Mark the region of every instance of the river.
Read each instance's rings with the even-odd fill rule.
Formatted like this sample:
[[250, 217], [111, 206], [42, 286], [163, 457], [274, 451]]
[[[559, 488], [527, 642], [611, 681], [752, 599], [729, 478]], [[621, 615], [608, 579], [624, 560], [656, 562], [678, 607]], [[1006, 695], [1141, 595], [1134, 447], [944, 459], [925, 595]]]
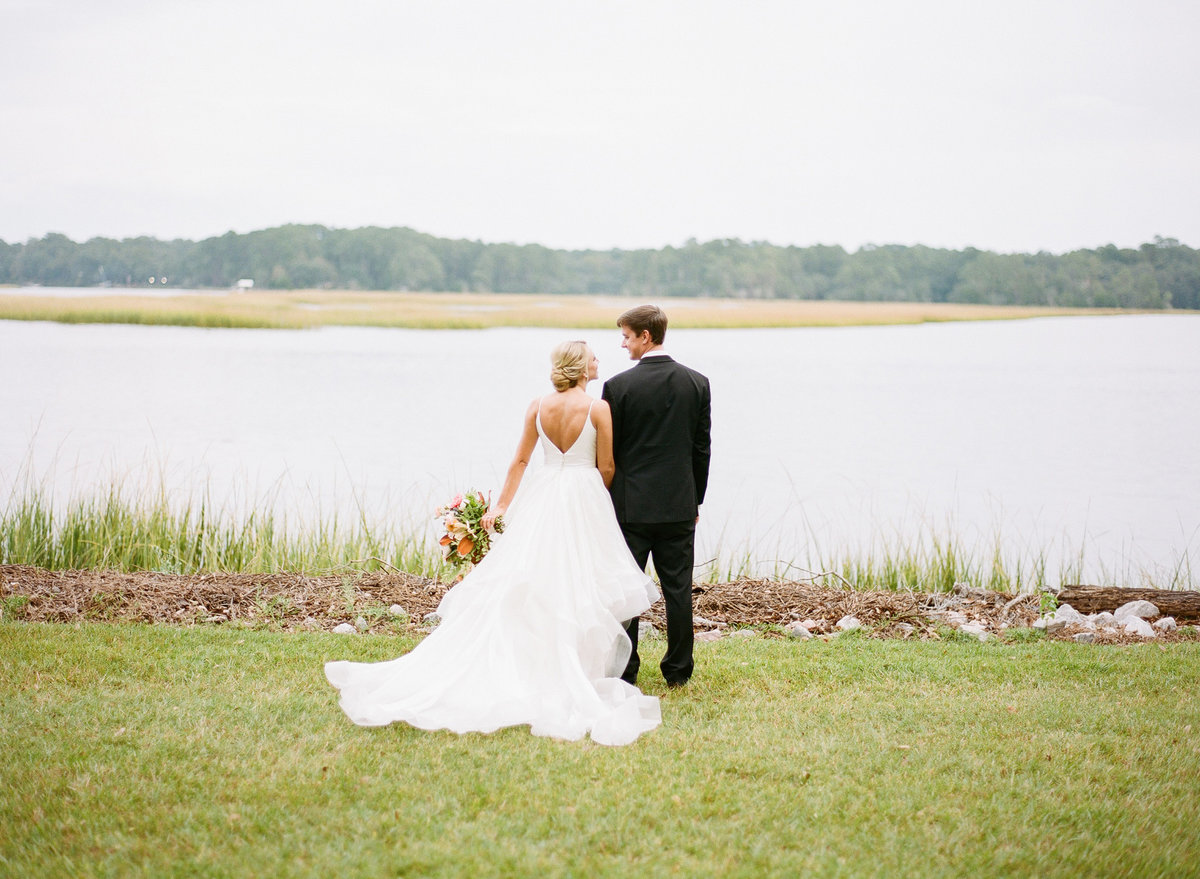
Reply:
[[[997, 538], [1006, 556], [1045, 557], [1050, 580], [1070, 564], [1072, 577], [1131, 585], [1168, 580], [1179, 569], [1200, 573], [1200, 315], [1131, 315], [877, 327], [670, 331], [666, 347], [678, 359], [710, 376], [713, 392], [713, 470], [699, 532], [699, 561], [715, 557], [760, 573], [794, 571], [831, 558], [950, 535], [988, 556]], [[629, 367], [616, 330], [505, 329], [462, 331], [332, 328], [305, 331], [208, 329], [0, 321], [0, 501], [40, 483], [58, 502], [120, 484], [129, 492], [166, 490], [180, 504], [203, 494], [231, 517], [268, 506], [295, 523], [334, 514], [423, 528], [436, 504], [463, 488], [498, 489], [516, 442], [526, 402], [548, 389], [548, 351], [563, 338], [586, 338], [601, 358], [601, 377]]]

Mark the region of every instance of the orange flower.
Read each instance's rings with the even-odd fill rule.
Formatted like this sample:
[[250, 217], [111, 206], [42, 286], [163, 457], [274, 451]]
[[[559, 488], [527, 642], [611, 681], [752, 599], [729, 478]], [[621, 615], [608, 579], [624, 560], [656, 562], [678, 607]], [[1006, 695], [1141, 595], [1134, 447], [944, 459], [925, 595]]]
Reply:
[[440, 542], [439, 540], [440, 545], [445, 546], [449, 545], [451, 541], [450, 535], [448, 534], [442, 536]]
[[474, 548], [474, 543], [468, 535], [460, 540], [457, 547], [457, 551], [460, 556], [465, 558], [468, 557]]

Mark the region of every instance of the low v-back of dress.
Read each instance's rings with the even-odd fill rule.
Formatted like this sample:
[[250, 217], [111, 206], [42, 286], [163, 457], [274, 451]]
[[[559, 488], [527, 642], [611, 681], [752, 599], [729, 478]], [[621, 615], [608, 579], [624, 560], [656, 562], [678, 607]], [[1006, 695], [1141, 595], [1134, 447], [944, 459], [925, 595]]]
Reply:
[[545, 461], [527, 472], [505, 516], [505, 529], [482, 562], [446, 594], [438, 608], [443, 621], [415, 650], [394, 660], [375, 664], [327, 662], [326, 678], [341, 691], [341, 705], [352, 720], [365, 726], [403, 721], [420, 728], [488, 732], [506, 726], [529, 724], [533, 733], [574, 740], [588, 734], [601, 744], [624, 745], [661, 722], [658, 701], [619, 679], [632, 648], [622, 623], [645, 611], [658, 597], [657, 587], [637, 566], [627, 548], [596, 464], [596, 431], [589, 411], [580, 433], [565, 452], [554, 445], [543, 429], [539, 409], [536, 424]]
[[596, 458], [596, 432], [591, 417], [594, 401], [589, 405], [583, 424], [575, 438], [566, 450], [561, 449], [547, 434], [541, 419], [541, 402], [539, 402], [535, 423], [546, 461], [549, 462], [557, 456], [582, 466], [595, 466]]

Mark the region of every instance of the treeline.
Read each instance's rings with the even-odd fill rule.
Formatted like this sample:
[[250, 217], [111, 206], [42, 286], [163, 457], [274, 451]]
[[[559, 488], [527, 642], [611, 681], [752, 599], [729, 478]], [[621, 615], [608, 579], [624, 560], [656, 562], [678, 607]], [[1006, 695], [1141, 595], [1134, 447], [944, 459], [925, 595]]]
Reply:
[[141, 286], [165, 284], [176, 287], [223, 288], [251, 278], [259, 289], [328, 288], [387, 290], [603, 294], [650, 298], [673, 296], [939, 302], [1097, 307], [1200, 309], [1200, 251], [1160, 237], [1135, 249], [1105, 247], [1062, 254], [1000, 254], [972, 249], [958, 251], [916, 246], [868, 246], [851, 253], [839, 246], [794, 247], [724, 239], [655, 250], [564, 251], [533, 245], [494, 244], [438, 238], [406, 228], [333, 229], [312, 225], [290, 225], [244, 234], [231, 233], [201, 241], [95, 238], [79, 244], [58, 233], [16, 245], [0, 241], [0, 283], [55, 286]]

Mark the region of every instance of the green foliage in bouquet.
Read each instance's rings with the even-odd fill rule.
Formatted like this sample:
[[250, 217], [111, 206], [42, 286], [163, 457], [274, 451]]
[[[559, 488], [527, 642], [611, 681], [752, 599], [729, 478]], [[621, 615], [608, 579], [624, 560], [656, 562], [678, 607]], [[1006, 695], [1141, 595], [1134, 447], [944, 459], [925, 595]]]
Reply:
[[503, 518], [497, 518], [492, 532], [482, 526], [482, 520], [490, 506], [490, 501], [480, 492], [472, 490], [464, 494], [456, 495], [449, 504], [437, 509], [436, 516], [441, 519], [444, 530], [439, 542], [442, 547], [444, 561], [458, 569], [467, 569], [480, 562], [490, 549], [492, 535], [503, 531]]

